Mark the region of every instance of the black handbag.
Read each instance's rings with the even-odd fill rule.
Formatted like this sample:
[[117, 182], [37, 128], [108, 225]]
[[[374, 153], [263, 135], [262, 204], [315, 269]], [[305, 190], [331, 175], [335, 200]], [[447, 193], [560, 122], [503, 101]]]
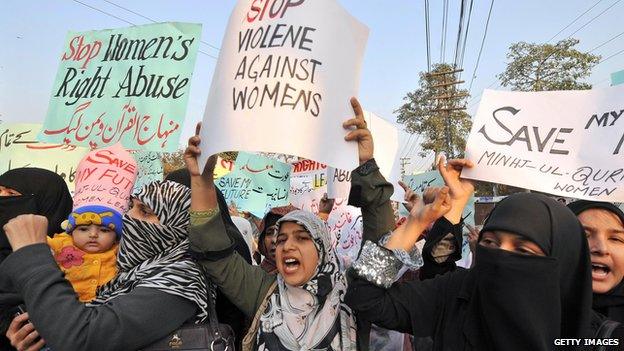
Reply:
[[209, 292], [208, 304], [209, 302], [209, 323], [196, 324], [186, 323], [166, 337], [159, 340], [142, 349], [144, 351], [166, 351], [173, 350], [184, 351], [188, 350], [205, 351], [235, 351], [235, 336], [232, 328], [228, 325], [218, 323], [215, 308], [215, 295]]

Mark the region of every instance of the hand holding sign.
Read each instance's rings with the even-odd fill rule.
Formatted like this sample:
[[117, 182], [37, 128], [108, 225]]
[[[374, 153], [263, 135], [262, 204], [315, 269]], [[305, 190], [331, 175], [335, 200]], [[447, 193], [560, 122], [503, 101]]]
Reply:
[[343, 126], [346, 130], [356, 126], [356, 129], [348, 133], [345, 137], [345, 141], [350, 141], [357, 140], [358, 144], [358, 152], [360, 165], [373, 158], [374, 152], [374, 147], [372, 135], [370, 131], [367, 127], [367, 124], [364, 118], [363, 110], [357, 98], [353, 97], [350, 100], [351, 105], [355, 114], [355, 117], [350, 119], [343, 123]]

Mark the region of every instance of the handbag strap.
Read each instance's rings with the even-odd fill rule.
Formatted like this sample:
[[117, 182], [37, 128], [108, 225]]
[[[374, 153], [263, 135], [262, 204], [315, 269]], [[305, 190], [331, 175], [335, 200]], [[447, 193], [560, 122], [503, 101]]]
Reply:
[[205, 270], [201, 264], [197, 264], [201, 272], [206, 279], [208, 288], [207, 291], [208, 315], [208, 320], [209, 328], [212, 334], [213, 338], [211, 345], [211, 350], [214, 350], [215, 345], [223, 343], [225, 346], [225, 350], [229, 349], [227, 346], [229, 341], [222, 335], [217, 316], [216, 309], [216, 305], [217, 285], [210, 280]]
[[271, 296], [275, 290], [277, 285], [277, 278], [271, 285], [268, 290], [262, 302], [257, 310], [253, 320], [247, 333], [242, 341], [242, 351], [249, 351], [251, 350], [255, 340], [255, 338], [259, 328], [260, 317], [267, 307]]

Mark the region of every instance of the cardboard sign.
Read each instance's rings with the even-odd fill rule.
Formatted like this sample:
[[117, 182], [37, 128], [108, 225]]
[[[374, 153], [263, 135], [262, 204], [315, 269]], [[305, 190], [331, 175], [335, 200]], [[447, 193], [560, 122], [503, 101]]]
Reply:
[[467, 144], [466, 156], [475, 163], [475, 168], [462, 171], [462, 177], [516, 186], [561, 196], [591, 200], [618, 202], [624, 201], [624, 85], [607, 88], [579, 91], [513, 92], [485, 90]]
[[624, 70], [621, 70], [610, 74], [612, 75], [610, 76], [611, 80], [611, 85], [613, 86], [617, 85], [624, 84]]
[[[345, 11], [336, 0], [301, 0], [275, 1], [240, 0], [233, 11], [224, 37], [211, 85], [203, 121], [200, 163], [204, 165], [209, 155], [224, 151], [247, 151], [276, 152], [304, 157], [343, 169], [351, 170], [357, 166], [357, 145], [344, 141], [343, 121], [354, 115], [348, 99], [357, 95], [360, 71], [368, 29]], [[250, 130], [258, 137], [249, 138]]]
[[36, 167], [46, 169], [54, 172], [60, 175], [65, 181], [71, 193], [73, 192], [76, 179], [76, 170], [79, 162], [89, 149], [67, 145], [42, 143], [36, 140], [37, 134], [41, 128], [41, 124], [0, 123], [0, 174], [1, 174], [11, 169], [25, 167]]
[[173, 23], [161, 23], [121, 28], [68, 34], [64, 47], [58, 72], [53, 87], [52, 94], [44, 126], [37, 139], [47, 142], [85, 146], [92, 149], [100, 148], [120, 142], [129, 150], [176, 151], [183, 121], [185, 117], [191, 79], [200, 38], [201, 24]]
[[233, 201], [239, 210], [248, 211], [260, 218], [266, 213], [269, 208], [287, 205], [289, 192], [291, 166], [269, 158], [243, 152], [239, 152], [233, 171], [215, 181], [216, 186], [221, 190], [228, 204]]
[[136, 180], [134, 186], [134, 191], [137, 191], [145, 185], [155, 181], [159, 181], [163, 180], [163, 166], [160, 153], [145, 151], [138, 151], [132, 154], [137, 163], [138, 171]]
[[[398, 129], [393, 124], [370, 112], [364, 110], [364, 116], [373, 137], [374, 145], [374, 158], [383, 176], [397, 188], [400, 188], [398, 182], [400, 179], [400, 169], [398, 159]], [[351, 184], [351, 170], [343, 170], [335, 168], [328, 168], [328, 194], [330, 198], [348, 198]]]

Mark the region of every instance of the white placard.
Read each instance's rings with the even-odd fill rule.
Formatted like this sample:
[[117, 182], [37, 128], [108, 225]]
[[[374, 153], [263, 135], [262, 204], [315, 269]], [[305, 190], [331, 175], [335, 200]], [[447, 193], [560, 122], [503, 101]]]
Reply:
[[358, 93], [359, 75], [369, 30], [353, 17], [335, 0], [296, 0], [274, 1], [240, 0], [231, 15], [214, 74], [203, 120], [201, 162], [205, 163], [208, 156], [217, 152], [237, 150], [248, 151], [277, 152], [300, 156], [343, 169], [354, 169], [357, 165], [357, 144], [344, 141], [343, 121], [354, 115], [348, 99]]
[[461, 172], [463, 177], [505, 184], [568, 197], [606, 201], [624, 201], [624, 85], [606, 88], [580, 91], [524, 92], [512, 92], [485, 90], [467, 144], [466, 156], [475, 163], [475, 168]]
[[[364, 116], [373, 137], [374, 147], [374, 158], [382, 174], [395, 188], [395, 193], [397, 188], [401, 189], [397, 182], [400, 180], [400, 167], [397, 161], [398, 145], [398, 129], [391, 123], [371, 112], [364, 111]], [[328, 170], [328, 196], [331, 198], [348, 198], [351, 184], [351, 172], [331, 167]]]

